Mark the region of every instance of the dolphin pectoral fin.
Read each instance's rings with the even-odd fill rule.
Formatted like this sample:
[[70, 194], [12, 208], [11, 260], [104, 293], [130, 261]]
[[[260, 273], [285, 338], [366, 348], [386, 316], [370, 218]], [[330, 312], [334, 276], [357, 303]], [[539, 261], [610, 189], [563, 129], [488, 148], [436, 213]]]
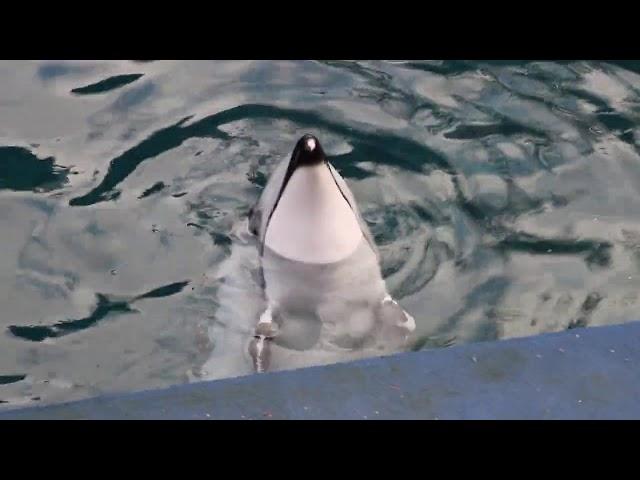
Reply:
[[269, 369], [271, 357], [271, 344], [273, 340], [273, 337], [259, 333], [257, 328], [256, 333], [251, 341], [249, 345], [249, 352], [253, 361], [254, 369], [256, 373], [264, 373]]
[[416, 326], [415, 319], [403, 309], [400, 306], [388, 293], [382, 301], [382, 309], [388, 311], [392, 314], [386, 316], [391, 322], [392, 325], [404, 329], [409, 333], [415, 332]]
[[278, 326], [273, 320], [273, 310], [272, 306], [268, 306], [262, 314], [258, 323], [255, 328], [254, 336], [249, 345], [249, 352], [253, 362], [254, 369], [256, 373], [264, 373], [269, 369], [271, 357], [271, 345], [278, 332]]
[[402, 348], [406, 347], [411, 335], [416, 329], [416, 324], [414, 318], [403, 309], [391, 296], [387, 295], [381, 302], [378, 310], [384, 341], [392, 348], [398, 347]]

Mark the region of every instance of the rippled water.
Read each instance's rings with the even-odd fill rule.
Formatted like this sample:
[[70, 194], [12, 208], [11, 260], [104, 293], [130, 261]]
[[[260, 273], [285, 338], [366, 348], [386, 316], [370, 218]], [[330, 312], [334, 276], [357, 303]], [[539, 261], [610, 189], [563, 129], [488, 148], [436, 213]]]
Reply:
[[255, 311], [257, 253], [246, 233], [246, 213], [258, 196], [273, 166], [290, 152], [298, 136], [309, 131], [319, 136], [334, 164], [349, 183], [381, 249], [382, 265], [390, 290], [415, 317], [419, 328], [413, 348], [441, 348], [451, 345], [628, 321], [637, 319], [640, 251], [640, 77], [637, 63], [564, 62], [366, 61], [359, 62], [221, 61], [117, 61], [103, 62], [0, 61], [0, 401], [6, 405], [69, 399], [104, 392], [139, 389], [246, 373], [234, 350], [247, 334]]

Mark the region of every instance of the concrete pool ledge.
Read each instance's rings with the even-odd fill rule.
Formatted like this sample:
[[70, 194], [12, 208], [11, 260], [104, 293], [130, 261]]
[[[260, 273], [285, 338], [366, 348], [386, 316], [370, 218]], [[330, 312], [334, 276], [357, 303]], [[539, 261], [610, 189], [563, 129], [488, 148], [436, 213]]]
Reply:
[[0, 419], [345, 419], [639, 419], [640, 412], [640, 321], [622, 325], [571, 330], [560, 333], [492, 342], [470, 344], [444, 349], [417, 352], [311, 368], [175, 386], [166, 389], [111, 395], [67, 403], [2, 411]]

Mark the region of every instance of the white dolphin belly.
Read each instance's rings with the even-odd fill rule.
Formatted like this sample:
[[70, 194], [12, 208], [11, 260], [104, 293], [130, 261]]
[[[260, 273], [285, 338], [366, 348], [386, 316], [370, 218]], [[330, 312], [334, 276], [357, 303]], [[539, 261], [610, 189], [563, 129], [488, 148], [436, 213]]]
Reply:
[[316, 166], [298, 168], [293, 174], [281, 197], [268, 225], [264, 244], [283, 257], [302, 262], [322, 264], [337, 262], [351, 255], [358, 247], [363, 235], [355, 213], [340, 192], [328, 167], [324, 163]]

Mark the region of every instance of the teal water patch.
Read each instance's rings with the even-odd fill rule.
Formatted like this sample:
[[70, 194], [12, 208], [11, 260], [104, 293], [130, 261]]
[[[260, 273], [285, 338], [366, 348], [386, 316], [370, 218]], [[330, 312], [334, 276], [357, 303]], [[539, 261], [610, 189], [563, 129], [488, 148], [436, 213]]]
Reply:
[[48, 338], [54, 338], [61, 337], [87, 329], [91, 327], [112, 314], [119, 313], [135, 313], [135, 310], [131, 309], [128, 302], [115, 302], [111, 301], [105, 296], [101, 294], [97, 294], [98, 302], [94, 311], [88, 316], [81, 319], [62, 321], [50, 326], [42, 326], [38, 325], [26, 326], [19, 326], [13, 325], [8, 327], [9, 332], [16, 337], [25, 340], [33, 342], [40, 342]]
[[494, 135], [508, 136], [530, 132], [530, 129], [512, 122], [504, 122], [504, 123], [490, 124], [464, 124], [457, 126], [452, 130], [444, 134], [444, 138], [459, 140], [465, 140], [476, 139]]
[[14, 146], [0, 147], [0, 190], [4, 189], [18, 191], [49, 191], [60, 187], [67, 183], [69, 172], [68, 168], [57, 165], [54, 157], [39, 158], [28, 149]]
[[528, 253], [538, 255], [582, 255], [588, 265], [592, 267], [605, 267], [610, 265], [611, 261], [611, 250], [613, 246], [611, 243], [602, 241], [566, 239], [557, 239], [541, 238], [534, 235], [518, 232], [509, 235], [498, 243], [497, 248], [502, 251], [507, 252], [511, 251]]
[[167, 297], [181, 292], [190, 282], [184, 281], [157, 288], [138, 296], [131, 300], [112, 299], [103, 294], [97, 294], [97, 304], [93, 312], [85, 318], [64, 321], [48, 326], [35, 325], [27, 326], [21, 326], [13, 325], [8, 328], [10, 333], [19, 338], [33, 342], [40, 342], [48, 338], [54, 338], [61, 337], [84, 330], [94, 326], [102, 320], [115, 314], [130, 314], [138, 312], [131, 307], [131, 303], [142, 299]]
[[181, 282], [177, 282], [161, 287], [152, 290], [135, 298], [138, 300], [140, 299], [155, 298], [160, 298], [169, 296], [174, 295], [181, 292], [191, 281], [183, 281]]
[[25, 379], [27, 375], [23, 374], [21, 375], [0, 375], [0, 385], [5, 385], [19, 382]]
[[92, 84], [72, 89], [71, 93], [78, 95], [91, 95], [100, 94], [115, 90], [134, 82], [143, 76], [145, 74], [125, 74], [123, 75], [119, 75], [113, 76]]
[[161, 191], [166, 188], [166, 185], [162, 181], [158, 182], [157, 182], [143, 192], [138, 198], [141, 199], [145, 198]]

